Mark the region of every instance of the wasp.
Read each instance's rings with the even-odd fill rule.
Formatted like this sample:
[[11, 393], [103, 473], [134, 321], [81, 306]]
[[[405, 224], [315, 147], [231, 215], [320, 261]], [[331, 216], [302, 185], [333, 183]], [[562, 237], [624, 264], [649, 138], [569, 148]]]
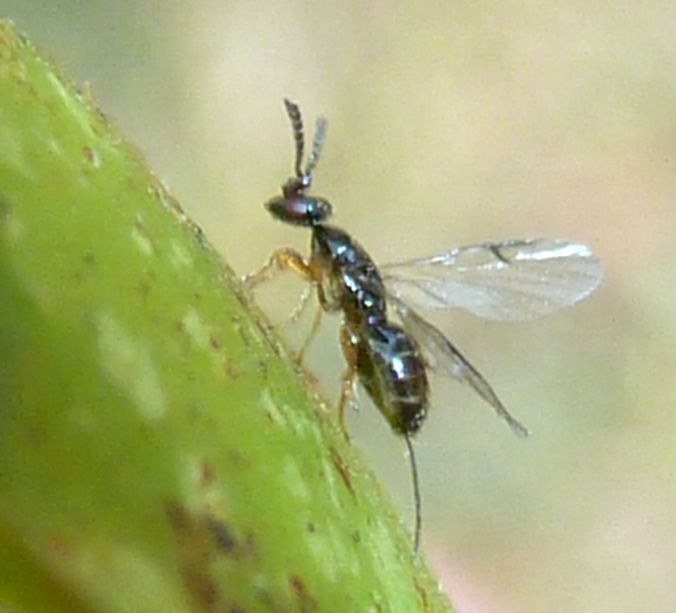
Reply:
[[[427, 372], [438, 372], [470, 385], [519, 436], [529, 436], [529, 430], [509, 412], [484, 377], [438, 328], [421, 316], [415, 309], [438, 310], [461, 308], [484, 318], [499, 320], [525, 320], [547, 315], [584, 299], [601, 283], [603, 267], [588, 247], [576, 241], [543, 238], [500, 241], [461, 247], [433, 256], [377, 267], [367, 251], [345, 231], [327, 223], [333, 212], [329, 200], [309, 193], [328, 124], [323, 117], [317, 120], [311, 151], [303, 168], [305, 142], [304, 127], [299, 106], [287, 99], [283, 100], [291, 123], [295, 145], [294, 175], [283, 184], [282, 193], [266, 202], [265, 207], [275, 219], [311, 230], [311, 247], [309, 259], [289, 247], [277, 250], [259, 270], [242, 278], [252, 288], [281, 270], [293, 271], [309, 283], [308, 290], [315, 287], [320, 307], [299, 359], [318, 328], [322, 312], [341, 312], [340, 342], [347, 366], [342, 378], [339, 411], [341, 426], [347, 437], [344, 419], [345, 408], [359, 382], [397, 435], [401, 435], [406, 443], [412, 476], [415, 512], [414, 553], [418, 552], [421, 529], [421, 496], [412, 439], [428, 413], [430, 389]], [[295, 319], [311, 294], [306, 291], [290, 319]]]

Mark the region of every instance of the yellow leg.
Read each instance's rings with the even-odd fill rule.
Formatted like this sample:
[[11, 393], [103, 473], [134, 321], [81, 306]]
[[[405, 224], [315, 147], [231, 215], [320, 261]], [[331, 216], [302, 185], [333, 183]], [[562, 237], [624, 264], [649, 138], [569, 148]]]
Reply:
[[305, 309], [312, 292], [313, 286], [308, 284], [304, 289], [297, 304], [287, 318], [275, 325], [279, 326], [296, 323]]
[[346, 440], [350, 440], [345, 417], [345, 412], [347, 405], [351, 403], [355, 395], [355, 377], [357, 373], [352, 366], [348, 366], [341, 378], [341, 392], [338, 405], [339, 419], [339, 423], [344, 436]]
[[292, 249], [284, 248], [275, 251], [264, 265], [256, 271], [242, 277], [242, 282], [250, 288], [254, 288], [262, 282], [270, 279], [274, 273], [285, 270], [291, 270], [309, 282], [313, 281], [313, 275], [309, 264], [300, 253]]
[[[258, 270], [243, 277], [242, 282], [252, 289], [261, 283], [270, 279], [276, 272], [291, 270], [311, 284], [304, 290], [299, 302], [290, 315], [282, 324], [295, 322], [300, 316], [309, 299], [313, 287], [322, 287], [317, 282], [315, 272], [308, 262], [299, 252], [289, 248], [283, 248], [275, 251], [264, 265]], [[300, 350], [297, 357], [297, 363], [302, 363], [304, 354], [319, 328], [323, 309], [319, 308], [314, 318], [311, 329]], [[323, 292], [320, 291], [320, 298], [323, 298]]]
[[357, 344], [358, 340], [344, 323], [341, 329], [340, 336], [340, 340], [344, 355], [348, 365], [341, 378], [341, 392], [338, 405], [339, 417], [339, 422], [344, 435], [347, 440], [350, 439], [346, 425], [345, 414], [345, 407], [353, 401], [355, 394], [355, 387], [358, 370], [357, 357], [358, 359]]
[[311, 328], [298, 353], [297, 358], [297, 362], [302, 365], [304, 355], [319, 329], [323, 314], [323, 310], [320, 305], [317, 309]]

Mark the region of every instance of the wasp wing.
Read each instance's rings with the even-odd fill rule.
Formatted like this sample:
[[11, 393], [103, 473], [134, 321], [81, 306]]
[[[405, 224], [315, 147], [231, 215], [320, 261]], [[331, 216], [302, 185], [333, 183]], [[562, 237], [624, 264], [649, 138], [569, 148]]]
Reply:
[[582, 300], [598, 286], [603, 276], [603, 267], [588, 247], [575, 241], [539, 238], [535, 239], [511, 240], [463, 247], [433, 256], [381, 267], [381, 272], [388, 291], [396, 297], [423, 309], [446, 309], [458, 307], [484, 318], [498, 320], [526, 320], [547, 315]]
[[460, 381], [468, 384], [496, 411], [497, 415], [506, 421], [517, 435], [527, 437], [530, 433], [528, 429], [509, 413], [490, 385], [475, 368], [446, 337], [441, 331], [420, 316], [410, 307], [397, 297], [389, 294], [390, 304], [394, 307], [406, 330], [419, 344], [424, 354], [427, 364], [434, 370], [438, 372], [444, 371]]

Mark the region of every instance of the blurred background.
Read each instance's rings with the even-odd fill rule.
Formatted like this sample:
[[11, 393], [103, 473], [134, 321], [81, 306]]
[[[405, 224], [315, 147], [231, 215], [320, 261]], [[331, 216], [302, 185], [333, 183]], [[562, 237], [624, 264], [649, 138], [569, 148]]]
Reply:
[[[416, 441], [423, 491], [424, 547], [458, 609], [464, 613], [544, 611], [676, 611], [676, 335], [674, 258], [676, 239], [676, 9], [674, 2], [524, 2], [296, 2], [147, 0], [135, 2], [4, 0], [2, 10], [73, 79], [89, 84], [101, 107], [137, 147], [235, 270], [243, 274], [259, 266], [277, 246], [308, 247], [308, 233], [272, 221], [262, 206], [292, 171], [292, 140], [281, 97], [297, 99], [309, 123], [320, 113], [329, 117], [328, 139], [315, 179], [315, 192], [330, 198], [336, 209], [335, 222], [354, 234], [379, 262], [397, 261], [479, 241], [540, 235], [575, 238], [590, 245], [606, 265], [606, 282], [590, 300], [548, 319], [522, 324], [494, 324], [459, 313], [442, 320], [444, 330], [484, 374], [510, 409], [534, 431], [531, 440], [518, 440], [479, 398], [455, 382], [435, 380], [434, 409]], [[362, 392], [359, 412], [349, 415], [352, 433], [411, 524], [410, 481], [402, 445]], [[328, 398], [338, 397], [338, 376], [343, 368], [335, 318], [327, 318], [306, 360]], [[294, 305], [303, 283], [287, 276], [258, 293], [273, 322], [282, 320]], [[300, 344], [310, 317], [283, 331], [291, 346]]]

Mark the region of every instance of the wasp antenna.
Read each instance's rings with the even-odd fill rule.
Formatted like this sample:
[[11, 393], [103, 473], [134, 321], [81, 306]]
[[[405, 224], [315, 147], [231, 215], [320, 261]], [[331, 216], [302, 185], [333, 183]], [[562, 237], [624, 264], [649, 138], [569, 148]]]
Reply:
[[311, 151], [305, 171], [305, 176], [310, 176], [317, 164], [326, 133], [327, 121], [325, 118], [321, 117], [317, 119], [313, 141], [312, 151]]
[[302, 178], [302, 163], [304, 152], [304, 128], [301, 113], [298, 105], [285, 97], [284, 102], [286, 110], [291, 122], [296, 148], [295, 169], [295, 173], [298, 178]]
[[413, 552], [414, 556], [417, 556], [419, 549], [421, 530], [421, 499], [417, 466], [413, 447], [411, 439], [408, 434], [404, 433], [404, 438], [408, 451], [409, 461], [412, 475], [412, 479], [415, 513], [414, 541]]

